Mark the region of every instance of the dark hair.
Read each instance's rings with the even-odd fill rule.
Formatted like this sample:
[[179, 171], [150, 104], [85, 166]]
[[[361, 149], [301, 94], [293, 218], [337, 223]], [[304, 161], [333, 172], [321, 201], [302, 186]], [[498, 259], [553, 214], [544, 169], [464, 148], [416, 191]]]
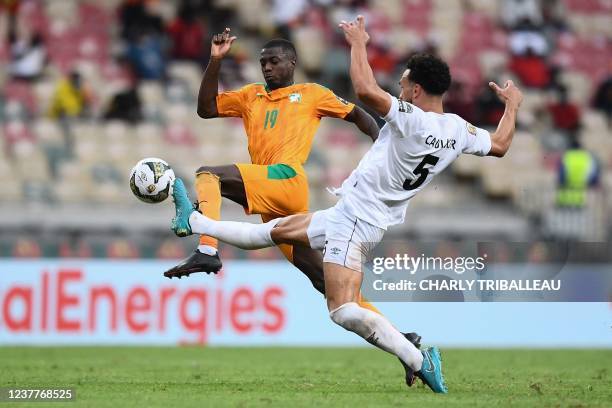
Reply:
[[437, 95], [443, 95], [449, 89], [451, 82], [451, 77], [448, 65], [441, 59], [430, 54], [416, 54], [409, 58], [407, 63], [407, 67], [410, 71], [408, 77], [409, 80], [420, 85], [428, 94]]
[[284, 39], [277, 38], [279, 39], [273, 39], [269, 41], [265, 44], [263, 46], [264, 49], [269, 48], [280, 48], [293, 59], [297, 60], [297, 53], [295, 47], [291, 41]]

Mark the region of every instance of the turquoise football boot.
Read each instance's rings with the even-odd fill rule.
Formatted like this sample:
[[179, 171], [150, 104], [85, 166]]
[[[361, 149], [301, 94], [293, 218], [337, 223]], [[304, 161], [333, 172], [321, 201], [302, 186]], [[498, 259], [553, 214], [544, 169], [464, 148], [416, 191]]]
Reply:
[[176, 214], [172, 221], [171, 228], [178, 237], [185, 237], [191, 235], [192, 231], [189, 221], [190, 214], [195, 211], [182, 179], [176, 178], [173, 188], [172, 196], [175, 206]]
[[436, 347], [429, 347], [422, 352], [423, 357], [422, 369], [414, 374], [424, 382], [433, 392], [446, 394], [448, 391], [442, 371], [442, 361], [439, 349]]

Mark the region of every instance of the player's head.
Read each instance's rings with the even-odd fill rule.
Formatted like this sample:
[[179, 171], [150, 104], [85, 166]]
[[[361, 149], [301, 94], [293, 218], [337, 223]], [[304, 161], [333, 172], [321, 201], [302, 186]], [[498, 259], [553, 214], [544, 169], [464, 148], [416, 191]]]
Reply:
[[260, 61], [261, 69], [266, 83], [270, 89], [274, 89], [287, 86], [293, 84], [293, 77], [297, 59], [297, 55], [295, 47], [290, 41], [283, 39], [273, 39], [265, 44], [261, 50]]
[[409, 58], [406, 69], [403, 74], [400, 80], [400, 84], [401, 90], [400, 99], [413, 103], [418, 105], [420, 99], [428, 97], [441, 97], [449, 89], [451, 82], [449, 67], [444, 61], [437, 57], [429, 54], [416, 54]]

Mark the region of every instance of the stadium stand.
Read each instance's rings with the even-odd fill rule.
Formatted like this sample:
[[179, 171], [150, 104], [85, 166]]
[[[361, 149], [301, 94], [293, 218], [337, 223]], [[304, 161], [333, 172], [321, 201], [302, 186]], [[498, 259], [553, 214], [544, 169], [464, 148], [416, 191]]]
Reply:
[[[274, 35], [288, 35], [299, 51], [297, 80], [323, 83], [347, 99], [355, 100], [350, 87], [347, 49], [335, 23], [362, 13], [367, 15], [371, 37], [370, 58], [379, 82], [394, 94], [402, 63], [412, 53], [420, 51], [436, 52], [449, 61], [455, 82], [448, 106], [480, 126], [490, 127], [500, 111], [484, 91], [487, 80], [524, 79], [525, 98], [512, 151], [502, 161], [463, 156], [448, 173], [417, 197], [408, 212], [421, 214], [394, 233], [411, 235], [474, 236], [481, 234], [519, 239], [531, 236], [566, 236], [568, 222], [555, 206], [558, 161], [568, 145], [568, 133], [576, 134], [601, 164], [601, 187], [591, 192], [578, 221], [580, 239], [606, 239], [612, 232], [612, 147], [609, 85], [612, 77], [612, 2], [604, 0], [534, 0], [512, 1], [380, 0], [272, 2], [246, 0], [226, 1], [17, 0], [0, 3], [0, 181], [2, 186], [0, 254], [30, 257], [56, 253], [75, 256], [156, 257], [182, 257], [193, 242], [177, 244], [167, 240], [168, 209], [142, 205], [131, 196], [126, 177], [132, 165], [145, 156], [164, 157], [188, 182], [197, 166], [249, 161], [241, 122], [233, 119], [201, 120], [196, 113], [196, 97], [212, 34], [227, 26], [236, 28], [238, 39], [222, 70], [222, 88], [229, 89], [261, 80], [257, 59], [260, 44]], [[318, 209], [334, 203], [324, 188], [343, 181], [370, 145], [366, 138], [338, 121], [323, 121], [307, 169], [310, 176], [312, 208]], [[34, 49], [47, 57], [40, 73], [26, 78], [13, 68]], [[122, 96], [139, 102], [134, 115], [106, 119], [113, 103], [120, 104]], [[230, 203], [223, 210], [228, 217], [242, 217], [240, 208]], [[159, 234], [155, 244], [147, 243], [142, 233], [150, 229]], [[67, 87], [71, 73], [79, 73], [79, 89]], [[46, 242], [40, 228], [50, 228], [60, 234]], [[558, 105], [561, 88], [573, 108]], [[67, 105], [60, 111], [53, 108], [59, 96]], [[565, 126], [568, 112], [575, 116], [570, 130]], [[196, 34], [203, 37], [183, 45], [183, 39]], [[111, 236], [115, 228], [128, 238]], [[16, 240], [15, 230], [25, 235]]]

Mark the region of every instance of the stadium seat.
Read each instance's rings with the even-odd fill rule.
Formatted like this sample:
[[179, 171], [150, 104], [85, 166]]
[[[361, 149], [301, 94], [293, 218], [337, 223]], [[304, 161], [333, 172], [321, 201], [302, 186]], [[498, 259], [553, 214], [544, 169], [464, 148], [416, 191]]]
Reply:
[[507, 53], [492, 49], [488, 49], [483, 51], [478, 54], [480, 69], [484, 78], [495, 78], [499, 72], [505, 68], [508, 61], [508, 57]]
[[570, 100], [579, 104], [580, 105], [588, 105], [592, 94], [592, 79], [583, 73], [581, 72], [568, 70], [561, 73], [561, 82], [568, 87]]
[[32, 90], [29, 84], [19, 81], [11, 81], [4, 84], [3, 91], [4, 98], [10, 101], [17, 101], [23, 105], [27, 109], [29, 113], [37, 113], [37, 103], [35, 95]]
[[313, 27], [302, 27], [294, 31], [294, 40], [296, 49], [300, 58], [302, 68], [308, 72], [318, 72], [322, 67], [324, 59], [326, 47], [322, 46], [326, 43], [323, 32]]
[[[14, 171], [12, 163], [5, 158], [2, 151], [0, 154], [0, 183], [3, 187], [3, 201], [10, 202], [16, 202], [22, 200], [22, 183], [18, 174]], [[2, 148], [1, 144], [0, 148]]]
[[456, 175], [460, 177], [472, 178], [481, 175], [481, 170], [482, 162], [479, 157], [471, 155], [462, 155], [452, 164], [452, 168]]
[[30, 129], [26, 126], [24, 122], [18, 120], [16, 121], [10, 121], [4, 125], [4, 138], [6, 147], [10, 150], [14, 144], [23, 141], [27, 141], [34, 142], [34, 137]]
[[491, 157], [480, 158], [483, 162], [481, 169], [482, 173], [481, 174], [483, 187], [487, 196], [493, 198], [510, 198], [512, 195], [514, 184], [513, 180], [506, 176], [514, 170], [511, 165], [506, 161], [502, 160], [497, 160]]
[[604, 132], [608, 131], [608, 124], [606, 118], [602, 112], [596, 111], [592, 109], [584, 109], [582, 113], [582, 123], [585, 128], [590, 131], [599, 132]]
[[194, 93], [198, 91], [199, 89], [203, 74], [202, 70], [198, 64], [193, 62], [179, 61], [181, 62], [171, 62], [168, 66], [167, 71], [169, 76], [183, 81], [187, 84], [188, 88]]
[[164, 94], [163, 89], [160, 83], [156, 81], [146, 80], [148, 81], [141, 81], [139, 85], [139, 93], [144, 103], [159, 104], [163, 102], [164, 98]]
[[45, 116], [49, 108], [55, 89], [55, 81], [48, 79], [42, 79], [33, 84], [33, 92], [35, 96], [36, 102], [38, 109], [36, 113], [41, 116]]

